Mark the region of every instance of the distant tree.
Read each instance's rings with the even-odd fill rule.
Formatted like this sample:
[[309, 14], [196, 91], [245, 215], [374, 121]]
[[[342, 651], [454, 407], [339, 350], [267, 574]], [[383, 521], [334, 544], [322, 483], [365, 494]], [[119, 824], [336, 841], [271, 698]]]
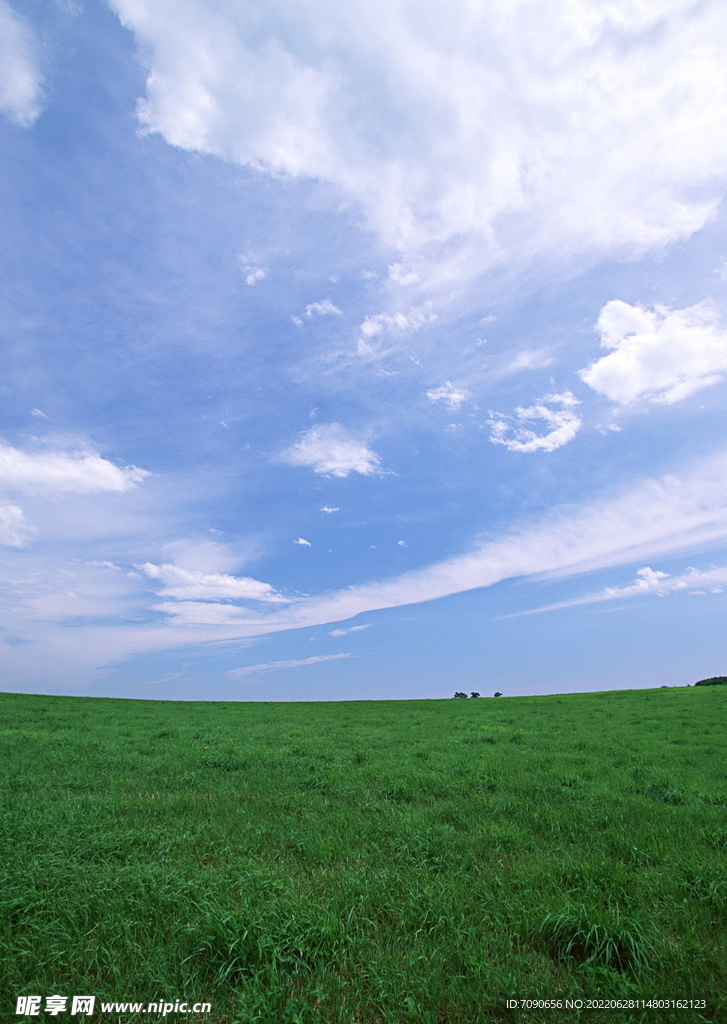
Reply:
[[454, 694], [454, 698], [467, 698], [467, 694], [463, 692], [455, 692]]
[[495, 692], [494, 695], [496, 697], [500, 697], [503, 695], [499, 692]]
[[701, 680], [693, 684], [697, 686], [716, 685], [727, 685], [727, 677], [723, 676], [717, 677], [712, 677]]
[[479, 698], [481, 693], [473, 691], [470, 693], [470, 697], [473, 698]]

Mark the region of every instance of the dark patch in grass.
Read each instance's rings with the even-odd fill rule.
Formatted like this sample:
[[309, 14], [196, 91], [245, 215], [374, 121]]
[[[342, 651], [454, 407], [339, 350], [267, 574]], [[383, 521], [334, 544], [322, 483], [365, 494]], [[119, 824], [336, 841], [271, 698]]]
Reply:
[[646, 794], [653, 799], [663, 803], [676, 806], [684, 804], [688, 802], [688, 795], [680, 788], [671, 784], [670, 782], [654, 783], [646, 789]]
[[226, 772], [231, 772], [242, 771], [248, 768], [248, 760], [239, 758], [205, 758], [200, 761], [200, 768], [211, 768]]

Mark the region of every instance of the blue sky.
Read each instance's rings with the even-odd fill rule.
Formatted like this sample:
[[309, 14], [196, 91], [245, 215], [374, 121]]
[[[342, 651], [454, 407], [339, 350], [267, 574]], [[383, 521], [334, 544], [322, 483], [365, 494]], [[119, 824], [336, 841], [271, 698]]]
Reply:
[[461, 689], [515, 694], [682, 684], [727, 671], [724, 620], [727, 597], [727, 369], [725, 197], [727, 178], [726, 8], [717, 0], [514, 1], [510, 3], [268, 0], [0, 0], [1, 274], [0, 633], [5, 690], [169, 699], [307, 700], [442, 697]]

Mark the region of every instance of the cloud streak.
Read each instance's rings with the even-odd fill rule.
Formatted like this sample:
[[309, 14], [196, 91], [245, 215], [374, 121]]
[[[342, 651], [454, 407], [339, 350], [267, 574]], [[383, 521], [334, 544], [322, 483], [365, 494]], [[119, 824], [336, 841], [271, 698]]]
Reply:
[[350, 658], [352, 655], [348, 653], [342, 653], [333, 655], [313, 656], [308, 658], [284, 660], [242, 667], [228, 671], [226, 674], [228, 678], [239, 679], [260, 673], [280, 669], [287, 669], [301, 667], [319, 663], [334, 661]]
[[[614, 496], [559, 509], [496, 538], [482, 541], [470, 551], [384, 581], [351, 586], [328, 594], [298, 599], [285, 606], [268, 603], [265, 614], [239, 605], [212, 600], [169, 600], [153, 605], [151, 610], [165, 619], [67, 628], [61, 622], [72, 612], [99, 615], [99, 599], [70, 604], [62, 585], [43, 599], [28, 599], [14, 618], [13, 629], [33, 640], [37, 664], [48, 664], [51, 675], [56, 664], [101, 665], [139, 653], [252, 638], [283, 631], [343, 622], [363, 613], [429, 601], [514, 578], [565, 577], [593, 570], [649, 560], [727, 540], [727, 455], [720, 453], [680, 474], [643, 481]], [[722, 585], [722, 577], [716, 569], [712, 575], [692, 573], [671, 582], [655, 573], [647, 578], [643, 571], [618, 597], [679, 588], [681, 582], [692, 588]], [[141, 609], [139, 593], [133, 591], [134, 581], [127, 580], [118, 598], [138, 620]], [[113, 573], [119, 587], [123, 574]]]
[[[231, 605], [202, 605], [205, 622], [236, 629], [227, 635], [244, 637], [343, 621], [365, 612], [420, 603], [495, 584], [510, 578], [562, 577], [682, 551], [727, 539], [727, 455], [719, 454], [680, 475], [647, 480], [614, 497], [563, 508], [498, 538], [482, 542], [468, 552], [384, 581], [348, 587], [331, 594], [301, 599], [279, 612], [273, 611], [263, 619]], [[180, 604], [167, 609], [180, 621], [199, 622], [199, 607], [186, 609]]]
[[42, 108], [43, 91], [42, 80], [37, 53], [38, 48], [31, 25], [13, 10], [6, 0], [0, 0], [0, 111], [19, 127], [30, 127], [37, 118]]
[[638, 570], [635, 581], [625, 586], [619, 587], [607, 587], [595, 594], [589, 594], [573, 599], [515, 613], [501, 618], [510, 618], [621, 599], [654, 595], [664, 597], [675, 592], [686, 592], [691, 594], [722, 593], [727, 582], [727, 566], [719, 567], [704, 571], [691, 568], [684, 574], [674, 577], [667, 573], [647, 566]]
[[138, 566], [149, 577], [162, 583], [164, 588], [159, 591], [160, 596], [173, 598], [182, 601], [208, 600], [212, 601], [229, 600], [251, 600], [269, 603], [287, 603], [287, 598], [280, 594], [269, 584], [247, 577], [237, 577], [227, 574], [207, 572], [185, 568], [172, 564], [157, 565], [148, 562]]

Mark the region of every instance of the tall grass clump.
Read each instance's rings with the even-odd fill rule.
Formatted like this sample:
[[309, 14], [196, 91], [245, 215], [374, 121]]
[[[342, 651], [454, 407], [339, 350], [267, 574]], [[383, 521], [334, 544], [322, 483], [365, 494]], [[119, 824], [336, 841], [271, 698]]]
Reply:
[[641, 925], [633, 919], [621, 915], [617, 909], [572, 904], [544, 917], [540, 927], [540, 933], [552, 954], [559, 959], [572, 960], [582, 964], [597, 964], [622, 971], [632, 971], [640, 975], [647, 975], [654, 950], [652, 943], [648, 941]]

